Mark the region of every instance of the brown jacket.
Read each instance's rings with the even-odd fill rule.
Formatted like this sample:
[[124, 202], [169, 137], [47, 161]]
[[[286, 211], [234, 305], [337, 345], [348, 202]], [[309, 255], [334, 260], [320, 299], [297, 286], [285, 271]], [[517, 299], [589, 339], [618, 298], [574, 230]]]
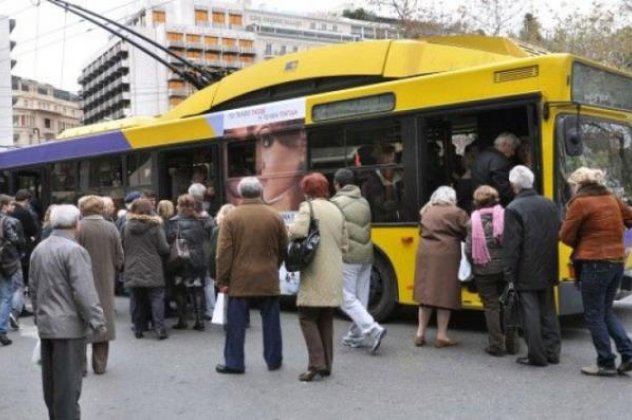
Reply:
[[574, 249], [573, 258], [579, 260], [621, 260], [625, 259], [624, 240], [625, 227], [632, 227], [632, 209], [608, 191], [605, 187], [593, 183], [580, 188], [577, 194], [569, 203], [564, 222], [560, 231], [560, 240]]
[[241, 204], [228, 215], [222, 222], [219, 232], [216, 259], [216, 266], [217, 284], [219, 288], [229, 286], [229, 296], [241, 297], [262, 296], [276, 296], [280, 294], [279, 279], [279, 268], [284, 260], [287, 250], [287, 232], [282, 219], [276, 211], [259, 199], [244, 199]]
[[102, 342], [115, 340], [115, 294], [114, 294], [116, 275], [123, 264], [123, 251], [119, 232], [114, 223], [107, 221], [100, 215], [86, 216], [81, 221], [77, 240], [88, 252], [91, 258], [94, 283], [105, 317], [107, 325], [107, 333], [89, 337], [89, 342]]

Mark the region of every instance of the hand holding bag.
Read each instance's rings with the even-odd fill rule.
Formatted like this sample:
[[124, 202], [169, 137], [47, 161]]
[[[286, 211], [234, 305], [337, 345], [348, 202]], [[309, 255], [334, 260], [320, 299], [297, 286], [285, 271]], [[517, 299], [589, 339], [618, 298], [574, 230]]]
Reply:
[[213, 311], [211, 323], [218, 325], [226, 325], [226, 320], [227, 302], [226, 293], [218, 293], [214, 309]]
[[288, 252], [285, 261], [285, 267], [288, 272], [293, 272], [300, 271], [307, 267], [314, 257], [320, 241], [320, 236], [318, 222], [313, 216], [314, 214], [311, 201], [307, 201], [310, 209], [310, 222], [307, 236], [304, 238], [298, 239], [291, 241], [288, 247]]

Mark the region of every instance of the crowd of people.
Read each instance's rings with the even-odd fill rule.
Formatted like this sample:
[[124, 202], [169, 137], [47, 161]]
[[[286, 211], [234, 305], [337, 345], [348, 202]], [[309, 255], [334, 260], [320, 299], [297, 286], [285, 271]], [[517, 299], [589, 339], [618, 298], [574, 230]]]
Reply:
[[[166, 314], [175, 302], [177, 321], [171, 328], [186, 329], [193, 318], [193, 329], [201, 332], [212, 315], [217, 290], [227, 296], [225, 331], [224, 360], [215, 367], [219, 374], [244, 374], [246, 369], [244, 351], [250, 308], [257, 308], [261, 313], [265, 364], [271, 372], [283, 366], [283, 343], [280, 316], [279, 269], [285, 260], [289, 242], [306, 239], [316, 219], [320, 240], [312, 261], [301, 270], [297, 300], [298, 320], [307, 348], [306, 370], [297, 378], [305, 383], [332, 375], [335, 344], [333, 322], [336, 309], [341, 308], [352, 321], [341, 341], [347, 347], [377, 352], [388, 331], [367, 310], [374, 251], [371, 236], [371, 207], [349, 169], [339, 169], [333, 177], [333, 186], [322, 173], [307, 174], [300, 183], [303, 199], [292, 222], [287, 226], [278, 212], [264, 200], [262, 182], [256, 177], [243, 177], [236, 188], [241, 200], [237, 206], [225, 204], [212, 216], [204, 203], [205, 186], [194, 182], [175, 204], [167, 200], [156, 203], [156, 195], [130, 191], [125, 198], [125, 208], [117, 214], [110, 197], [84, 196], [74, 205], [52, 205], [41, 219], [25, 189], [12, 196], [0, 195], [0, 345], [9, 346], [8, 329], [19, 329], [19, 318], [24, 310], [24, 288], [28, 286], [40, 339], [44, 396], [51, 418], [78, 418], [81, 381], [87, 373], [86, 343], [92, 344], [92, 369], [97, 375], [106, 373], [110, 341], [115, 340], [114, 293], [118, 281], [129, 291], [132, 332], [140, 340], [152, 329], [158, 341], [169, 338]], [[586, 375], [609, 376], [632, 370], [632, 342], [611, 307], [623, 274], [624, 230], [632, 225], [632, 209], [606, 189], [602, 170], [579, 167], [568, 179], [574, 194], [563, 219], [556, 204], [535, 192], [533, 171], [521, 164], [511, 168], [510, 159], [520, 145], [516, 136], [503, 132], [490, 149], [482, 152], [472, 162], [472, 213], [458, 207], [457, 191], [447, 184], [437, 188], [419, 212], [420, 234], [414, 283], [414, 299], [419, 305], [419, 319], [413, 345], [423, 348], [429, 340], [428, 325], [436, 312], [437, 330], [433, 346], [446, 349], [459, 343], [449, 333], [450, 313], [461, 308], [461, 286], [457, 273], [464, 253], [471, 264], [474, 283], [483, 303], [488, 333], [487, 353], [495, 357], [519, 353], [518, 332], [522, 333], [528, 349], [516, 362], [537, 367], [560, 362], [561, 337], [554, 301], [554, 287], [558, 280], [558, 240], [571, 246], [587, 322], [598, 356], [596, 365], [580, 369]], [[520, 322], [509, 322], [501, 297], [514, 291]], [[612, 337], [622, 358], [618, 367], [609, 341]]]

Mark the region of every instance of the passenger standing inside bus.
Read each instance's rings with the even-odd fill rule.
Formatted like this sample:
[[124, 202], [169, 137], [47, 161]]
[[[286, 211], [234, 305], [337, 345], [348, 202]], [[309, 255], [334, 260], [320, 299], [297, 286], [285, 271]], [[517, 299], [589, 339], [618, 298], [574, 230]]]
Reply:
[[335, 311], [343, 302], [343, 255], [348, 250], [348, 239], [344, 216], [334, 204], [328, 201], [329, 187], [327, 179], [320, 173], [312, 173], [303, 178], [301, 185], [306, 201], [301, 204], [293, 224], [289, 226], [290, 240], [306, 238], [309, 232], [310, 216], [318, 220], [320, 242], [311, 263], [301, 271], [297, 303], [299, 320], [308, 351], [308, 369], [298, 377], [300, 381], [310, 382], [317, 376], [325, 377], [331, 375], [333, 360], [333, 319]]
[[337, 194], [330, 199], [340, 210], [344, 216], [347, 232], [349, 236], [349, 250], [343, 257], [343, 302], [342, 309], [352, 320], [351, 327], [343, 339], [343, 344], [353, 348], [368, 346], [372, 352], [377, 351], [387, 330], [376, 322], [367, 309], [370, 288], [373, 257], [373, 244], [371, 240], [371, 209], [366, 199], [362, 197], [359, 187], [353, 184], [354, 174], [350, 169], [339, 169], [334, 176], [334, 186]]
[[415, 346], [425, 346], [427, 329], [432, 314], [436, 309], [437, 315], [437, 333], [434, 346], [440, 349], [458, 344], [448, 336], [448, 327], [451, 311], [461, 309], [461, 285], [457, 277], [461, 256], [461, 241], [465, 240], [469, 218], [466, 212], [456, 206], [456, 192], [451, 187], [441, 186], [432, 194], [429, 202], [420, 211], [420, 240], [417, 253], [415, 273], [414, 299], [419, 305], [418, 322], [418, 328], [415, 340]]
[[578, 268], [586, 323], [591, 335], [598, 356], [596, 365], [582, 368], [581, 372], [588, 375], [613, 376], [617, 374], [615, 366], [616, 358], [611, 349], [610, 337], [614, 340], [617, 350], [621, 356], [621, 363], [618, 369], [620, 373], [632, 370], [632, 341], [612, 309], [613, 301], [623, 276], [625, 255], [624, 242], [625, 229], [632, 227], [632, 209], [615, 196], [603, 184], [604, 174], [601, 170], [582, 167], [572, 173], [568, 180], [574, 196], [569, 203], [565, 218], [560, 233], [560, 239], [566, 244], [574, 248], [573, 257]]
[[373, 222], [381, 223], [386, 222], [396, 222], [401, 220], [400, 205], [402, 190], [402, 180], [401, 175], [395, 168], [388, 166], [396, 163], [396, 147], [390, 144], [385, 144], [378, 147], [377, 151], [377, 165], [384, 165], [372, 172], [368, 173], [361, 187], [363, 196], [367, 198], [371, 207]]
[[478, 155], [472, 169], [472, 178], [473, 190], [482, 185], [489, 185], [496, 189], [500, 195], [501, 205], [507, 206], [514, 196], [509, 180], [508, 176], [511, 165], [510, 159], [515, 155], [516, 151], [520, 145], [520, 140], [513, 134], [509, 132], [503, 132], [494, 140], [494, 146], [485, 150]]
[[242, 203], [223, 219], [219, 232], [216, 263], [217, 283], [219, 290], [228, 294], [226, 336], [224, 351], [224, 363], [216, 365], [216, 372], [223, 374], [243, 374], [245, 370], [244, 345], [245, 341], [245, 331], [251, 304], [256, 304], [260, 310], [262, 322], [264, 357], [268, 370], [273, 371], [281, 369], [283, 357], [280, 315], [280, 301], [279, 268], [283, 262], [287, 251], [287, 230], [280, 215], [272, 208], [264, 203], [262, 199], [263, 187], [256, 177], [245, 177], [240, 181], [238, 189], [242, 199]]
[[206, 221], [198, 217], [196, 201], [191, 195], [185, 194], [178, 197], [177, 204], [177, 215], [171, 218], [167, 226], [167, 239], [171, 245], [178, 238], [185, 240], [191, 257], [173, 271], [175, 292], [178, 314], [178, 321], [173, 329], [188, 329], [188, 319], [187, 301], [189, 297], [193, 305], [195, 320], [193, 328], [198, 331], [205, 331], [204, 316], [204, 287], [207, 275], [208, 265], [208, 243], [211, 239], [205, 226]]
[[505, 210], [503, 241], [502, 245], [503, 265], [506, 281], [513, 285], [518, 294], [520, 305], [520, 312], [525, 341], [528, 347], [528, 355], [515, 360], [521, 364], [540, 366], [559, 363], [561, 343], [560, 330], [554, 302], [554, 287], [558, 280], [558, 233], [560, 226], [560, 217], [555, 203], [541, 196], [533, 189], [534, 175], [529, 168], [519, 164], [510, 171], [509, 179], [516, 196]]
[[134, 200], [129, 211], [126, 216], [127, 220], [123, 228], [122, 238], [124, 254], [124, 275], [125, 286], [131, 289], [131, 300], [130, 305], [135, 336], [140, 339], [146, 326], [147, 315], [146, 310], [148, 300], [151, 308], [152, 323], [158, 338], [162, 340], [167, 338], [164, 317], [164, 288], [165, 284], [162, 266], [162, 258], [169, 254], [169, 247], [160, 218], [152, 215], [153, 209], [150, 202], [142, 198]]
[[[92, 367], [95, 374], [105, 374], [108, 358], [109, 348], [109, 342], [115, 339], [115, 306], [114, 295], [116, 278], [118, 271], [123, 266], [123, 252], [120, 235], [114, 224], [108, 221], [103, 217], [104, 203], [100, 196], [84, 196], [78, 202], [82, 218], [79, 224], [78, 243], [86, 249], [91, 258], [93, 279], [105, 317], [107, 330], [104, 334], [90, 336], [88, 342], [92, 343]], [[87, 371], [87, 362], [84, 370]]]
[[466, 241], [466, 253], [472, 264], [472, 271], [474, 275], [474, 280], [483, 303], [488, 334], [488, 345], [484, 351], [493, 356], [502, 356], [506, 352], [510, 354], [517, 354], [515, 330], [503, 330], [501, 319], [501, 307], [499, 299], [506, 286], [504, 278], [502, 262], [502, 238], [504, 227], [504, 210], [500, 204], [498, 192], [490, 186], [480, 186], [473, 195], [476, 210], [472, 213]]

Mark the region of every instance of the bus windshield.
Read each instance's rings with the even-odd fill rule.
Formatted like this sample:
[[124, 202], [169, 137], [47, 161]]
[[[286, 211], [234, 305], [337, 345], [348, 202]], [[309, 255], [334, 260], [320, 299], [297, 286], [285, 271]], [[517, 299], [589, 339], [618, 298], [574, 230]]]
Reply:
[[[562, 157], [560, 182], [564, 184], [562, 198], [565, 203], [570, 197], [566, 183], [568, 176], [576, 169], [582, 166], [602, 169], [606, 175], [605, 185], [615, 194], [625, 200], [630, 202], [632, 198], [632, 129], [627, 125], [620, 123], [585, 116], [581, 116], [578, 123], [576, 115], [565, 115], [558, 118], [558, 133], [562, 133], [563, 138], [558, 138], [558, 142], [561, 146]], [[569, 136], [577, 136], [576, 139], [570, 141], [574, 146], [569, 146]]]

